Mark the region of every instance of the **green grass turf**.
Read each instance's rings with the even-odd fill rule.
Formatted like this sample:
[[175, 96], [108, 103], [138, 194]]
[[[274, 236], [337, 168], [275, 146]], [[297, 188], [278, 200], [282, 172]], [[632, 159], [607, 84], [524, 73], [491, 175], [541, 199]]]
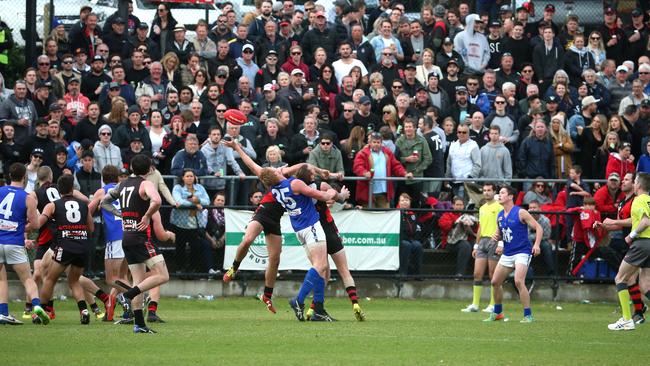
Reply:
[[[535, 303], [533, 309], [537, 322], [532, 324], [520, 324], [521, 308], [517, 303], [505, 303], [505, 312], [512, 319], [507, 323], [483, 323], [486, 313], [465, 314], [458, 310], [467, 303], [447, 300], [397, 300], [375, 299], [361, 302], [368, 319], [362, 324], [354, 320], [349, 301], [336, 298], [327, 302], [329, 313], [340, 320], [335, 323], [298, 323], [283, 298], [275, 299], [278, 314], [272, 316], [257, 299], [249, 298], [226, 298], [213, 301], [162, 299], [158, 313], [168, 323], [151, 325], [159, 334], [132, 334], [131, 326], [108, 324], [93, 319], [89, 326], [80, 326], [74, 301], [57, 302], [57, 318], [49, 326], [0, 326], [0, 342], [3, 346], [2, 365], [44, 364], [53, 365], [106, 365], [110, 364], [145, 365], [187, 364], [242, 365], [292, 364], [327, 365], [468, 365], [472, 364], [517, 365], [646, 365], [650, 351], [650, 323], [638, 326], [633, 332], [610, 332], [605, 326], [619, 317], [614, 304], [560, 304], [564, 310], [556, 310], [556, 303]], [[20, 315], [21, 303], [12, 303], [9, 308], [14, 315]]]

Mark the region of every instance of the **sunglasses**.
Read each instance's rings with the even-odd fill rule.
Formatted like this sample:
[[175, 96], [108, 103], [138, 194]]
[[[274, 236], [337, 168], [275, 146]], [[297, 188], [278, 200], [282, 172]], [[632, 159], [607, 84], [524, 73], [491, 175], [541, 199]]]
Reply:
[[398, 89], [402, 89], [404, 87], [400, 85], [393, 85], [392, 88]]
[[117, 88], [113, 87], [115, 88], [111, 88], [108, 90], [113, 91], [119, 91], [120, 89], [118, 86]]
[[525, 69], [521, 71], [524, 73], [531, 73], [534, 71], [530, 69]]
[[148, 65], [152, 63], [152, 61], [144, 61], [143, 63], [144, 65]]
[[639, 72], [639, 74], [644, 74], [642, 75], [650, 74], [650, 72]]
[[48, 66], [51, 64], [49, 63], [38, 63], [39, 66]]
[[351, 109], [350, 109], [345, 109], [344, 112], [350, 112], [351, 113], [355, 111]]
[[330, 145], [333, 143], [329, 142], [325, 142], [323, 141], [319, 143], [322, 145]]
[[39, 160], [43, 160], [43, 156], [39, 155], [33, 155], [32, 158], [39, 159]]
[[457, 131], [457, 134], [468, 134], [468, 131]]
[[70, 60], [65, 60], [61, 62], [64, 64], [71, 64], [74, 62]]
[[392, 53], [382, 53], [382, 55], [387, 56], [392, 56]]
[[504, 104], [507, 102], [503, 101], [495, 101], [495, 104]]
[[383, 114], [391, 114], [391, 112], [389, 111], [383, 111]]
[[291, 55], [300, 55], [303, 53], [301, 52], [291, 52]]
[[600, 37], [592, 37], [589, 39], [594, 40], [600, 40]]
[[247, 50], [241, 52], [244, 53], [253, 53], [253, 51], [247, 49]]
[[226, 109], [217, 109], [216, 112], [221, 113], [225, 113], [226, 111]]
[[543, 184], [536, 184], [535, 186], [539, 188], [543, 188], [546, 186]]
[[222, 79], [226, 79], [228, 77], [225, 75], [219, 75], [218, 78]]
[[104, 136], [110, 136], [113, 135], [109, 132], [103, 132], [99, 135]]

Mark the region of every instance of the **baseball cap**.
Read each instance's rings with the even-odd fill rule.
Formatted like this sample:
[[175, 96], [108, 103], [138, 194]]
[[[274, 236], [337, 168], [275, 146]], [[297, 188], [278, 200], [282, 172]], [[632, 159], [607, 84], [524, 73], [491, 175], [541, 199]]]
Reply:
[[291, 71], [291, 76], [298, 75], [296, 74], [304, 75], [304, 73], [301, 69], [297, 68], [296, 68]]
[[67, 150], [65, 146], [61, 144], [57, 144], [54, 151], [55, 153], [56, 154], [63, 153], [67, 154]]
[[614, 172], [608, 176], [608, 180], [620, 181], [620, 175], [618, 173]]
[[616, 9], [610, 6], [604, 9], [604, 14], [609, 15], [616, 14]]
[[45, 154], [44, 150], [42, 149], [43, 148], [37, 147], [33, 149], [31, 153], [32, 156], [39, 156], [43, 157]]
[[547, 4], [544, 9], [544, 11], [553, 12], [553, 14], [556, 10], [554, 5], [552, 4]]
[[325, 15], [324, 11], [320, 10], [316, 12], [315, 15], [317, 17], [325, 17]]
[[149, 25], [145, 22], [140, 22], [137, 27], [139, 29], [148, 29], [149, 27]]
[[548, 103], [558, 103], [557, 97], [554, 95], [550, 95], [545, 98], [545, 102]]
[[83, 48], [76, 48], [74, 52], [75, 55], [86, 54], [87, 54], [86, 50]]
[[140, 107], [136, 105], [133, 105], [128, 108], [128, 115], [132, 115], [130, 114], [135, 113], [141, 114]]
[[408, 63], [410, 64], [407, 64], [405, 69], [416, 69], [416, 65], [412, 63]]
[[142, 139], [138, 136], [132, 136], [130, 140], [130, 142], [142, 142]]
[[500, 13], [508, 13], [508, 12], [512, 13], [512, 9], [511, 6], [507, 5], [502, 5], [500, 9]]
[[123, 18], [118, 16], [118, 17], [115, 18], [114, 21], [115, 24], [124, 24], [126, 23], [124, 19]]
[[498, 20], [494, 20], [490, 22], [489, 25], [490, 28], [495, 27], [501, 27], [501, 22]]
[[36, 89], [43, 88], [51, 88], [52, 85], [51, 82], [48, 81], [38, 80], [36, 84]]
[[269, 83], [268, 83], [264, 85], [263, 90], [264, 92], [269, 91], [273, 91], [274, 89], [274, 88], [273, 84]]
[[174, 27], [173, 32], [184, 31], [186, 30], [184, 25], [182, 24], [178, 24]]
[[456, 93], [467, 93], [467, 88], [465, 86], [461, 85], [457, 86], [455, 88]]
[[119, 174], [120, 176], [125, 175], [129, 175], [130, 173], [128, 172], [130, 171], [123, 167], [119, 169]]
[[38, 118], [35, 122], [35, 126], [43, 125], [44, 123], [44, 125], [48, 125], [48, 121], [43, 118]]
[[219, 68], [217, 71], [216, 75], [219, 76], [228, 76], [228, 72], [225, 69]]
[[273, 55], [277, 56], [277, 52], [274, 50], [272, 49], [268, 51], [265, 57], [267, 57], [271, 55]]
[[68, 80], [68, 84], [75, 82], [76, 83], [80, 83], [80, 79], [77, 77], [73, 77], [69, 79]]
[[650, 99], [645, 99], [641, 101], [640, 104], [641, 107], [650, 107]]
[[120, 87], [119, 83], [115, 82], [110, 82], [109, 87], [109, 89], [121, 88]]
[[446, 67], [447, 67], [452, 64], [457, 65], [455, 66], [459, 66], [457, 60], [454, 58], [452, 58], [447, 62]]
[[282, 20], [281, 20], [279, 24], [282, 28], [282, 26], [287, 26], [291, 24], [289, 20], [288, 19], [284, 19]]
[[636, 17], [641, 16], [643, 15], [643, 11], [641, 9], [635, 8], [633, 11], [632, 9], [631, 16]]
[[254, 48], [252, 44], [245, 44], [242, 48], [242, 52], [248, 49], [254, 52]]
[[93, 62], [98, 61], [104, 62], [104, 60], [103, 56], [99, 55], [95, 55], [93, 58]]
[[620, 65], [616, 68], [616, 72], [627, 72], [625, 73], [629, 72], [628, 68], [624, 65]]
[[62, 110], [61, 106], [57, 103], [53, 103], [49, 105], [49, 112], [60, 111]]
[[443, 44], [453, 44], [453, 43], [450, 37], [446, 37], [445, 39], [444, 37]]
[[371, 104], [371, 100], [369, 96], [364, 95], [362, 96], [361, 96], [359, 100], [359, 104]]

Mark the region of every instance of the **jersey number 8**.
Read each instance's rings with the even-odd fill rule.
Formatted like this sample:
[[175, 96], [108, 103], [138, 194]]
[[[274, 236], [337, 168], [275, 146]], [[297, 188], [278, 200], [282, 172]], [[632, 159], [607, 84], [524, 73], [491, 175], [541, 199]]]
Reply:
[[80, 208], [78, 202], [74, 201], [69, 201], [65, 202], [64, 206], [66, 210], [66, 216], [67, 220], [71, 223], [76, 223], [80, 221], [81, 219], [81, 215]]

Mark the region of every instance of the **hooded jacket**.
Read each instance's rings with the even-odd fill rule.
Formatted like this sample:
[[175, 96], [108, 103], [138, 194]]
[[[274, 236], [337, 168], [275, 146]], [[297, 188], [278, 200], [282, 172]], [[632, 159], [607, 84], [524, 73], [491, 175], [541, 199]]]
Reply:
[[480, 148], [481, 162], [481, 169], [479, 175], [482, 178], [491, 178], [499, 180], [508, 180], [512, 178], [512, 162], [509, 150], [500, 141], [495, 145], [489, 143]]
[[582, 72], [587, 69], [596, 69], [596, 65], [593, 56], [586, 47], [579, 49], [572, 45], [566, 52], [564, 63], [564, 70], [568, 73], [571, 85], [578, 87], [582, 81]]
[[477, 14], [471, 14], [466, 17], [466, 25], [465, 30], [457, 34], [454, 39], [454, 50], [460, 54], [465, 64], [466, 69], [470, 71], [480, 71], [484, 70], [488, 63], [490, 58], [489, 44], [485, 35], [474, 31], [474, 24], [477, 19], [480, 19]]
[[599, 178], [607, 178], [611, 173], [615, 173], [619, 174], [619, 177], [624, 177], [628, 173], [635, 173], [635, 168], [634, 163], [626, 159], [625, 161], [622, 160], [620, 155], [616, 152], [612, 152], [609, 156], [606, 167], [605, 177], [596, 177]]
[[[18, 100], [15, 95], [10, 95], [0, 106], [0, 125], [8, 122], [12, 124], [15, 130], [14, 139], [15, 143], [22, 146], [27, 142], [28, 138], [31, 134], [32, 129], [37, 117], [37, 112], [34, 103], [26, 97], [21, 101]], [[18, 125], [17, 121], [22, 118], [25, 118], [29, 120], [28, 126]]]
[[123, 165], [120, 148], [112, 143], [110, 141], [108, 146], [103, 145], [100, 141], [96, 141], [93, 148], [93, 152], [95, 160], [95, 164], [94, 167], [97, 172], [101, 172], [104, 167], [108, 165], [112, 165], [121, 168]]

